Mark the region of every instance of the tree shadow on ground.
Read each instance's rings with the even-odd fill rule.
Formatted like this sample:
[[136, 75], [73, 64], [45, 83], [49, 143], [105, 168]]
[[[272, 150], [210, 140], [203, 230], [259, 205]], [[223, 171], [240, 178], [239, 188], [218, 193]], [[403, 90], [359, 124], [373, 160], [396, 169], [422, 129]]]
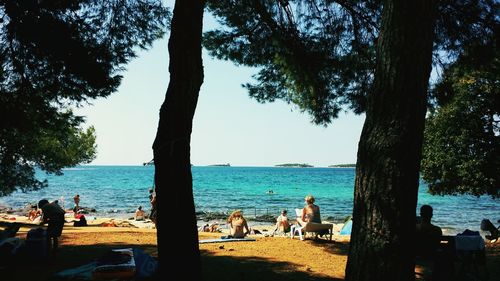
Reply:
[[296, 270], [296, 265], [288, 262], [278, 262], [259, 257], [239, 257], [217, 256], [210, 255], [206, 250], [201, 250], [202, 267], [203, 281], [234, 281], [232, 280], [244, 281], [256, 280], [263, 281], [300, 281], [307, 280], [311, 281], [344, 280], [336, 278], [332, 278], [328, 276], [299, 271]]
[[318, 247], [322, 248], [325, 251], [332, 254], [339, 255], [343, 255], [347, 256], [349, 251], [349, 242], [345, 241], [341, 242], [337, 241], [332, 241], [325, 239], [312, 239], [310, 240], [306, 240], [303, 242], [310, 244], [311, 246]]
[[62, 245], [58, 250], [58, 252], [54, 259], [44, 258], [31, 258], [27, 256], [23, 256], [11, 261], [10, 265], [0, 268], [0, 272], [1, 280], [10, 281], [41, 281], [45, 280], [49, 281], [53, 279], [54, 274], [60, 271], [85, 265], [98, 259], [112, 249], [133, 248], [139, 248], [151, 255], [156, 255], [157, 251], [157, 246], [152, 244], [146, 244], [140, 245], [115, 242], [113, 243], [106, 243], [100, 244], [75, 246], [71, 245]]

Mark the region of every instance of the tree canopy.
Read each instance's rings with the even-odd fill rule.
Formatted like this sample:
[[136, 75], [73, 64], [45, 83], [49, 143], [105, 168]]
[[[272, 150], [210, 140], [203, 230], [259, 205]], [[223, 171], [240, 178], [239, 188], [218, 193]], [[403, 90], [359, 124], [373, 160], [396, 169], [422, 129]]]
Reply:
[[60, 174], [63, 167], [89, 162], [96, 156], [95, 133], [94, 128], [82, 129], [84, 118], [74, 114], [71, 108], [81, 106], [87, 101], [100, 97], [105, 97], [116, 91], [122, 77], [120, 73], [128, 61], [135, 56], [137, 50], [149, 47], [154, 40], [163, 36], [168, 11], [160, 1], [149, 0], [135, 1], [117, 1], [91, 0], [69, 1], [1, 0], [0, 5], [0, 61], [2, 65], [0, 72], [0, 145], [0, 196], [7, 195], [19, 188], [24, 191], [40, 188], [47, 184], [34, 178], [34, 168], [38, 167], [46, 172]]
[[238, 64], [259, 67], [259, 73], [253, 77], [257, 82], [245, 84], [250, 96], [261, 102], [271, 102], [278, 99], [297, 105], [301, 110], [309, 113], [316, 124], [328, 124], [345, 107], [353, 109], [357, 113], [364, 111], [364, 97], [373, 80], [374, 60], [375, 54], [374, 45], [378, 31], [378, 23], [380, 16], [379, 1], [364, 1], [356, 4], [325, 1], [208, 1], [208, 8], [220, 21], [224, 28], [204, 33], [204, 44], [212, 56], [222, 59], [231, 60]]
[[498, 34], [485, 42], [479, 42], [470, 47], [456, 62], [446, 66], [442, 78], [433, 90], [433, 106], [427, 120], [423, 150], [422, 172], [424, 180], [429, 183], [429, 191], [433, 194], [470, 194], [478, 196], [482, 194], [488, 194], [494, 197], [500, 197], [500, 81], [498, 75], [500, 71], [500, 53], [498, 49]]

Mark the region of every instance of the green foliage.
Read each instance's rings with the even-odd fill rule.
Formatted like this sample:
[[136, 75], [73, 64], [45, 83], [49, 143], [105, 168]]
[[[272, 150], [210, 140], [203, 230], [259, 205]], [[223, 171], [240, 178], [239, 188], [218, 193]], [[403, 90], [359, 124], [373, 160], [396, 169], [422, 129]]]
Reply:
[[81, 106], [90, 99], [107, 96], [116, 91], [122, 78], [120, 74], [127, 62], [134, 57], [139, 48], [148, 48], [154, 40], [163, 36], [169, 11], [159, 1], [147, 0], [140, 1], [98, 0], [63, 1], [5, 0], [0, 3], [0, 107], [0, 196], [7, 195], [19, 188], [24, 191], [43, 187], [47, 183], [36, 181], [33, 168], [38, 167], [49, 173], [61, 174], [61, 168], [89, 162], [95, 158], [95, 130], [91, 127], [85, 130], [80, 127], [84, 119], [73, 114], [71, 107]]
[[379, 10], [374, 8], [379, 1], [365, 1], [356, 5], [343, 6], [334, 2], [312, 1], [208, 1], [208, 8], [226, 27], [208, 32], [204, 34], [204, 45], [212, 55], [220, 59], [232, 60], [237, 64], [259, 67], [260, 71], [254, 77], [257, 82], [245, 84], [250, 96], [261, 102], [270, 102], [280, 99], [298, 106], [300, 110], [310, 113], [315, 123], [326, 125], [345, 107], [350, 107], [357, 113], [364, 111], [364, 97], [373, 79], [374, 59], [374, 44], [377, 31], [377, 22], [380, 16]]
[[[352, 110], [356, 113], [363, 113], [366, 107], [366, 96], [370, 91], [373, 80], [376, 58], [375, 49], [378, 37], [382, 6], [380, 1], [326, 1], [304, 0], [282, 1], [263, 0], [257, 1], [222, 1], [208, 0], [208, 9], [220, 21], [222, 28], [204, 33], [204, 45], [212, 56], [259, 69], [258, 73], [253, 77], [256, 82], [243, 85], [247, 89], [251, 97], [262, 103], [280, 99], [295, 105], [302, 111], [310, 114], [314, 123], [326, 125], [336, 118], [341, 110]], [[463, 52], [464, 48], [475, 42], [479, 42], [493, 33], [494, 26], [498, 21], [498, 2], [489, 0], [472, 0], [458, 1], [439, 1], [434, 50], [434, 62], [438, 64], [453, 61]]]
[[429, 189], [432, 194], [470, 194], [478, 196], [482, 194], [488, 194], [494, 197], [500, 197], [500, 83], [498, 76], [500, 72], [500, 53], [493, 39], [490, 44], [484, 45], [480, 43], [470, 49], [455, 63], [447, 67], [443, 78], [437, 86], [433, 94], [437, 108], [433, 109], [427, 120], [423, 150], [422, 171], [424, 180], [429, 183]]

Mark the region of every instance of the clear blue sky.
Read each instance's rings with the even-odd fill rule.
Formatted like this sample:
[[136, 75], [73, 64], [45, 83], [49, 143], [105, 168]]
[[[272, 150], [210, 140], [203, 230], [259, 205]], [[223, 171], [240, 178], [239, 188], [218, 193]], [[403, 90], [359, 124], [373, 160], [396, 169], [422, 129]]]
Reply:
[[[341, 113], [339, 118], [326, 128], [312, 124], [308, 115], [299, 111], [295, 106], [280, 101], [267, 104], [260, 104], [250, 98], [241, 84], [252, 81], [251, 77], [257, 70], [210, 58], [204, 49], [203, 58], [205, 78], [202, 86], [194, 120], [191, 147], [191, 162], [195, 165], [206, 165], [224, 163], [229, 163], [234, 166], [272, 166], [283, 163], [306, 163], [316, 166], [325, 166], [342, 163], [355, 163], [358, 142], [365, 116]], [[138, 57], [129, 63], [118, 91], [106, 99], [93, 100], [90, 105], [78, 110], [77, 113], [87, 117], [87, 125], [92, 125], [96, 128], [98, 152], [97, 158], [90, 164], [99, 165], [139, 165], [152, 159], [152, 145], [157, 129], [160, 107], [163, 102], [169, 79], [168, 62], [167, 35], [164, 39], [157, 41], [150, 50], [140, 52]], [[213, 26], [210, 18], [207, 17], [205, 27]]]

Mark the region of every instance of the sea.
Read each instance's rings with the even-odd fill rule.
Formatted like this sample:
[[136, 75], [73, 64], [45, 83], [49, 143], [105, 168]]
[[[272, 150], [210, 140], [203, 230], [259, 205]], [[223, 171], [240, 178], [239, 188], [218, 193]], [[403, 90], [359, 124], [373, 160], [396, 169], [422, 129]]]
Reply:
[[[226, 213], [236, 209], [242, 209], [245, 216], [250, 218], [263, 215], [278, 216], [281, 210], [286, 209], [292, 215], [294, 209], [303, 207], [305, 195], [313, 195], [316, 199], [316, 203], [321, 209], [322, 218], [337, 221], [341, 221], [352, 214], [355, 172], [355, 168], [296, 168], [274, 167], [192, 166], [195, 207], [198, 213]], [[48, 179], [48, 187], [40, 190], [25, 193], [18, 191], [8, 196], [0, 197], [0, 206], [7, 206], [17, 210], [44, 198], [50, 201], [56, 200], [66, 208], [73, 208], [73, 195], [79, 194], [81, 199], [80, 206], [96, 209], [95, 216], [114, 217], [129, 217], [140, 204], [147, 212], [150, 208], [148, 191], [154, 184], [153, 180], [154, 166], [79, 166], [74, 168], [63, 169], [63, 176], [49, 175], [37, 170], [37, 179]], [[421, 205], [430, 204], [434, 209], [433, 223], [442, 227], [445, 233], [452, 234], [459, 233], [467, 229], [479, 231], [481, 220], [485, 218], [490, 219], [496, 226], [500, 216], [500, 200], [484, 196], [479, 197], [463, 195], [457, 196], [435, 196], [428, 193], [426, 184], [421, 180], [418, 196], [416, 215]]]

